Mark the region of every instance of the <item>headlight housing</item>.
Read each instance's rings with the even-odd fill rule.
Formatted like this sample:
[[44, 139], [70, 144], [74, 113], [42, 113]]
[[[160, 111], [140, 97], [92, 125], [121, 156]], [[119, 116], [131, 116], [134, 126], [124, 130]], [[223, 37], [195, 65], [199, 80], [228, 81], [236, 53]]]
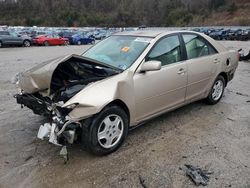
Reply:
[[70, 109], [74, 109], [77, 105], [78, 107], [79, 103], [73, 103], [71, 104], [70, 104], [64, 108]]

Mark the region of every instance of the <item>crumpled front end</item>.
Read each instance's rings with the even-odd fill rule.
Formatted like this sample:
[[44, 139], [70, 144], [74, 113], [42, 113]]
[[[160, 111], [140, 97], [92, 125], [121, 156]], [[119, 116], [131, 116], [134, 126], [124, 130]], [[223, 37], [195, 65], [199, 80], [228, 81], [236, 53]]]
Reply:
[[69, 115], [73, 110], [81, 105], [76, 101], [72, 103], [68, 101], [87, 87], [91, 87], [93, 83], [100, 81], [104, 79], [120, 73], [119, 71], [103, 65], [96, 62], [92, 62], [76, 55], [72, 55], [45, 63], [20, 74], [19, 75], [18, 83], [21, 91], [15, 97], [18, 104], [30, 108], [35, 114], [44, 116], [49, 120], [45, 124], [40, 126], [37, 137], [43, 140], [47, 139], [49, 142], [59, 146], [63, 146], [67, 143], [71, 144], [81, 136], [81, 121], [86, 118], [85, 114], [90, 114], [91, 112], [90, 108], [85, 108], [90, 110], [84, 114], [83, 110], [80, 118], [73, 118]]
[[64, 62], [73, 57], [73, 55], [69, 56], [67, 56], [58, 58], [44, 62], [24, 72], [19, 73], [17, 76], [17, 83], [22, 92], [27, 93], [43, 92], [45, 96], [46, 95], [49, 95], [49, 91], [52, 78], [54, 72], [57, 67], [60, 63]]
[[77, 120], [72, 120], [68, 115], [72, 110], [76, 106], [72, 105], [67, 108], [62, 108], [63, 102], [55, 103], [47, 97], [43, 97], [37, 94], [23, 94], [21, 93], [15, 96], [18, 104], [21, 104], [22, 107], [25, 106], [31, 109], [35, 114], [45, 116], [49, 121], [40, 126], [37, 137], [42, 140], [47, 139], [51, 143], [60, 146], [64, 145], [68, 143], [72, 144], [75, 140], [77, 140], [80, 135], [81, 123]]

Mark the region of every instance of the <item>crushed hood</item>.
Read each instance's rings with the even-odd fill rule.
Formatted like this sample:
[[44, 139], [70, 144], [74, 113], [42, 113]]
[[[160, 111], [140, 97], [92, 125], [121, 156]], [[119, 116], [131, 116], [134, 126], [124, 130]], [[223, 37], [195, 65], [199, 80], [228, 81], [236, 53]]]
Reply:
[[18, 78], [18, 84], [24, 93], [33, 93], [39, 91], [44, 91], [44, 93], [49, 93], [50, 83], [51, 85], [51, 79], [54, 71], [60, 63], [61, 63], [69, 59], [74, 56], [79, 57], [78, 55], [66, 55], [68, 56], [61, 57], [44, 62], [32, 68], [31, 69], [21, 73], [19, 73]]
[[[47, 96], [50, 95], [54, 88], [50, 88], [52, 83], [54, 84], [53, 79], [55, 82], [54, 77], [54, 73], [57, 73], [57, 79], [63, 79], [65, 75], [65, 77], [73, 71], [72, 69], [76, 69], [75, 71], [77, 71], [81, 69], [81, 67], [65, 67], [65, 68], [62, 73], [58, 73], [58, 68], [62, 66], [64, 62], [68, 62], [72, 60], [72, 59], [76, 59], [80, 61], [81, 62], [85, 62], [85, 65], [93, 65], [97, 67], [103, 67], [110, 68], [114, 69], [114, 67], [110, 67], [109, 65], [87, 59], [81, 56], [73, 54], [74, 55], [70, 55], [51, 60], [40, 64], [34, 67], [27, 71], [18, 74], [18, 84], [21, 89], [22, 89], [23, 93], [33, 93], [38, 92], [42, 94], [43, 96]], [[100, 76], [104, 76], [99, 74], [101, 73], [96, 68], [95, 70], [87, 66], [86, 70], [86, 74], [84, 74], [83, 78], [87, 79], [89, 77]], [[117, 71], [115, 70], [116, 74], [118, 70]], [[84, 71], [79, 71], [82, 72]]]

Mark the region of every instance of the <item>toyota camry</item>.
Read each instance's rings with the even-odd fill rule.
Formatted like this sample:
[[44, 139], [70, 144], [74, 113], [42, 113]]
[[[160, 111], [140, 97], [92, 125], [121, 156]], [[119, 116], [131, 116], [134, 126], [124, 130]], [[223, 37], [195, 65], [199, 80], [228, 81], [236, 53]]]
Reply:
[[80, 55], [70, 55], [45, 62], [18, 75], [19, 93], [15, 96], [18, 103], [31, 109], [34, 113], [47, 117], [48, 122], [40, 126], [37, 136], [59, 146], [64, 146], [69, 143], [71, 144], [80, 139], [85, 148], [94, 153], [100, 155], [108, 154], [119, 148], [127, 136], [129, 129], [142, 124], [148, 120], [167, 112], [197, 100], [203, 100], [208, 104], [214, 105], [219, 102], [228, 83], [233, 79], [238, 63], [239, 54], [235, 51], [229, 50], [208, 36], [200, 33], [189, 31], [145, 31], [118, 32], [98, 43]]

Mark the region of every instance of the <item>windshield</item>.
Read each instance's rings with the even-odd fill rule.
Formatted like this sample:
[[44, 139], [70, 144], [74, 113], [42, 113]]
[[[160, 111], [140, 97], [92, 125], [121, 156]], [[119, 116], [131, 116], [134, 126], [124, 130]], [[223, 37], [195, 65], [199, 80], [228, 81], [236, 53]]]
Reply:
[[144, 50], [148, 45], [151, 39], [151, 38], [142, 37], [128, 36], [112, 36], [98, 43], [90, 49], [83, 54], [82, 56], [113, 66], [117, 68], [125, 70], [133, 64], [134, 62]]

